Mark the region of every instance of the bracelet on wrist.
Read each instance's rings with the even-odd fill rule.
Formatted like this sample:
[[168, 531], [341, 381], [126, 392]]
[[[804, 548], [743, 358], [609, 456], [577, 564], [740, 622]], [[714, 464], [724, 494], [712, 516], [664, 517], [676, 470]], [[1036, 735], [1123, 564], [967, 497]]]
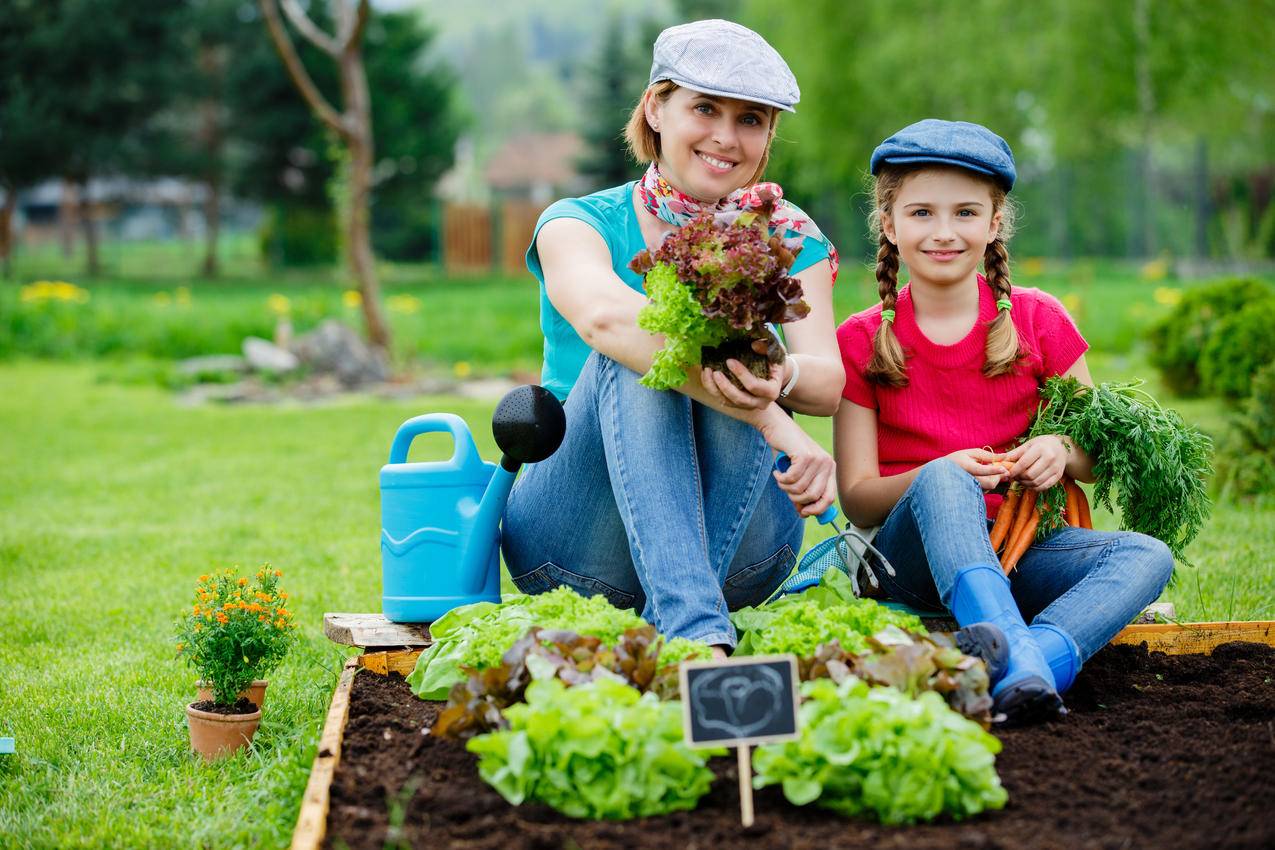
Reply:
[[794, 357], [790, 356], [785, 358], [792, 363], [792, 372], [791, 376], [779, 394], [779, 399], [787, 398], [790, 393], [795, 386], [799, 377], [800, 369], [799, 362]]

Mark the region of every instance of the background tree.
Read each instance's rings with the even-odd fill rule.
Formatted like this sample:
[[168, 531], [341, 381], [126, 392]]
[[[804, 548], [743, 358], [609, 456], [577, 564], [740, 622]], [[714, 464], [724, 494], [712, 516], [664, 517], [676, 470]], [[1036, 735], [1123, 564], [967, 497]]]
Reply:
[[291, 23], [306, 39], [337, 63], [344, 109], [339, 113], [318, 89], [297, 54], [280, 16], [277, 0], [260, 0], [260, 5], [273, 41], [292, 79], [315, 114], [339, 139], [348, 158], [348, 172], [343, 194], [346, 204], [342, 217], [347, 241], [346, 250], [351, 272], [358, 283], [369, 342], [387, 354], [391, 351], [391, 340], [381, 301], [370, 237], [370, 195], [372, 190], [374, 157], [371, 100], [362, 55], [362, 43], [370, 12], [369, 0], [336, 0], [334, 12], [336, 35], [330, 35], [317, 27], [295, 0], [283, 0], [283, 7]]

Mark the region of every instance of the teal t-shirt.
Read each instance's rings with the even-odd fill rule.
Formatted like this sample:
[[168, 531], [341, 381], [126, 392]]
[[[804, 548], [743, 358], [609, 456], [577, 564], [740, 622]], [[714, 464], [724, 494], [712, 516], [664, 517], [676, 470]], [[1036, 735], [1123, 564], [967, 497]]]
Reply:
[[[563, 316], [552, 305], [547, 295], [542, 269], [535, 242], [541, 229], [547, 222], [561, 218], [572, 218], [585, 222], [601, 235], [610, 253], [614, 272], [628, 287], [644, 293], [642, 276], [631, 271], [627, 265], [635, 255], [646, 247], [632, 201], [635, 181], [579, 198], [562, 199], [549, 206], [540, 216], [526, 254], [527, 267], [540, 283], [540, 325], [544, 338], [542, 384], [560, 400], [565, 400], [580, 372], [591, 350]], [[827, 246], [815, 239], [807, 238], [790, 272], [794, 275], [828, 258]], [[790, 231], [787, 236], [800, 235]]]

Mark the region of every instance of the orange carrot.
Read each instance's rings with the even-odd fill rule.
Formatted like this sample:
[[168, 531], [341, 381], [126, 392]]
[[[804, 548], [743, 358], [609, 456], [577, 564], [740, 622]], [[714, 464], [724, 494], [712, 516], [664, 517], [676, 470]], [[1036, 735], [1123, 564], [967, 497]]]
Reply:
[[1013, 534], [1007, 542], [1005, 551], [1000, 560], [1006, 576], [1015, 568], [1019, 560], [1033, 542], [1040, 519], [1040, 514], [1037, 508], [1038, 494], [1033, 492], [1025, 495], [1019, 503], [1018, 516], [1013, 529]]
[[990, 535], [991, 544], [994, 551], [999, 552], [1006, 539], [1019, 502], [1023, 492], [1021, 488], [1016, 486], [1011, 488], [998, 511]]
[[1078, 484], [1074, 484], [1077, 495], [1079, 508], [1079, 527], [1092, 530], [1093, 528], [1089, 501], [1084, 491]]
[[1071, 527], [1080, 527], [1079, 500], [1076, 493], [1078, 488], [1074, 481], [1070, 477], [1064, 476], [1063, 481], [1064, 489], [1066, 496], [1066, 504], [1064, 516], [1067, 525]]

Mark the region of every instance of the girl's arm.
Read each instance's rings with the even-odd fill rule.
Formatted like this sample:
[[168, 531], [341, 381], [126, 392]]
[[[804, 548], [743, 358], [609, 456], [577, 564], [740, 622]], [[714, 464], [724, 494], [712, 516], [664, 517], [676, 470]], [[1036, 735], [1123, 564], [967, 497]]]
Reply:
[[[637, 326], [637, 315], [648, 299], [626, 285], [613, 271], [611, 254], [600, 234], [592, 226], [575, 219], [563, 218], [550, 221], [541, 228], [536, 243], [549, 300], [591, 348], [640, 374], [649, 370], [654, 355], [663, 344], [662, 336], [650, 334]], [[774, 402], [759, 408], [738, 407], [723, 400], [721, 394], [708, 391], [695, 373], [676, 390], [703, 404], [759, 429], [771, 447], [789, 455], [792, 464], [788, 472], [776, 479], [804, 515], [818, 515], [836, 498], [832, 458]]]
[[[841, 506], [849, 520], [859, 527], [865, 528], [881, 524], [923, 468], [917, 467], [904, 473], [883, 477], [879, 473], [877, 446], [877, 416], [875, 411], [843, 399], [834, 415], [834, 455], [836, 459], [837, 485]], [[970, 449], [954, 452], [946, 457], [971, 474], [985, 490], [994, 489], [1005, 474], [1003, 468], [992, 463], [1000, 456], [980, 449]]]
[[[1033, 490], [1039, 492], [1054, 486], [1065, 473], [1075, 480], [1088, 483], [1094, 481], [1093, 460], [1078, 444], [1059, 435], [1041, 435], [1017, 447], [1006, 454], [1005, 459], [1014, 462], [1015, 468], [1011, 477]], [[1064, 377], [1073, 377], [1086, 386], [1093, 387], [1093, 381], [1083, 355], [1064, 373]]]

